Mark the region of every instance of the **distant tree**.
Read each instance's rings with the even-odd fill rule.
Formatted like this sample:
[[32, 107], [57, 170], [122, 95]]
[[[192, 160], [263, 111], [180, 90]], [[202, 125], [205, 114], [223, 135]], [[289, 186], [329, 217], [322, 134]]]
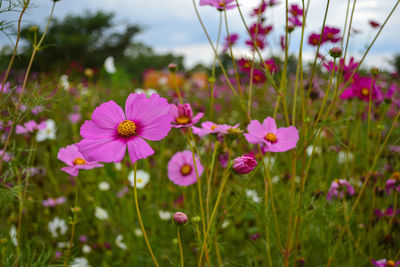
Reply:
[[394, 56], [393, 64], [398, 74], [399, 72], [400, 74], [400, 54], [398, 54]]
[[[44, 49], [39, 52], [36, 57], [34, 63], [34, 69], [44, 71], [52, 69], [56, 66], [61, 66], [68, 64], [72, 61], [76, 61], [85, 66], [92, 67], [102, 66], [105, 57], [112, 56], [117, 60], [123, 57], [125, 51], [132, 42], [132, 38], [142, 30], [139, 25], [127, 25], [124, 30], [118, 31], [113, 22], [114, 14], [101, 12], [94, 13], [86, 12], [85, 16], [75, 16], [71, 15], [67, 16], [62, 20], [54, 19], [50, 25], [44, 44]], [[19, 59], [16, 65], [18, 67], [25, 67], [32, 51], [32, 42], [35, 34], [30, 25], [22, 30], [22, 37], [27, 43], [22, 49]], [[2, 59], [9, 59], [8, 55], [4, 55]], [[36, 32], [37, 36], [40, 36], [41, 32]]]

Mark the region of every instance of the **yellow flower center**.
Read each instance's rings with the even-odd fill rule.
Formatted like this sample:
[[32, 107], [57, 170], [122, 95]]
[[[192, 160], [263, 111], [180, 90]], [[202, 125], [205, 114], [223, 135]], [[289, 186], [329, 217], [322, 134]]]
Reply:
[[400, 182], [400, 172], [394, 172], [393, 174], [392, 172], [391, 178], [399, 182]]
[[268, 142], [274, 143], [278, 140], [277, 139], [276, 135], [272, 133], [268, 133], [264, 138], [266, 139], [264, 140], [270, 141]]
[[368, 88], [364, 88], [361, 90], [361, 94], [364, 96], [369, 96], [369, 89]]
[[217, 127], [217, 125], [213, 125], [209, 128], [212, 130], [215, 130]]
[[335, 36], [331, 33], [328, 33], [327, 36], [330, 40], [331, 39]]
[[76, 165], [82, 165], [86, 164], [86, 161], [84, 159], [80, 158], [76, 158], [75, 160], [74, 158], [73, 164]]
[[143, 180], [140, 178], [138, 178], [137, 181], [137, 183], [140, 183], [138, 184], [142, 183]]
[[225, 7], [225, 3], [224, 2], [220, 2], [222, 3], [219, 3], [219, 7], [221, 7], [221, 8]]
[[136, 126], [134, 122], [129, 120], [123, 120], [118, 126], [117, 131], [120, 136], [125, 137], [129, 137], [135, 134]]
[[181, 168], [181, 174], [183, 175], [187, 175], [191, 173], [192, 167], [189, 165], [188, 164], [184, 164]]
[[244, 65], [245, 68], [250, 68], [251, 66], [249, 62], [245, 62]]
[[179, 124], [184, 125], [189, 123], [190, 119], [189, 117], [185, 116], [178, 116], [180, 117], [176, 118], [176, 123]]
[[386, 264], [387, 267], [395, 267], [395, 262], [392, 260], [388, 260]]

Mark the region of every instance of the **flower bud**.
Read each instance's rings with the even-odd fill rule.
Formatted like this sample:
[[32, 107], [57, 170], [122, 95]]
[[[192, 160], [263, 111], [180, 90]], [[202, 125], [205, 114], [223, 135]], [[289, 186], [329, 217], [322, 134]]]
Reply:
[[192, 218], [192, 222], [197, 223], [201, 221], [201, 218], [199, 216], [195, 216]]
[[38, 30], [38, 26], [31, 26], [29, 29], [30, 32], [37, 32]]
[[233, 160], [232, 167], [235, 172], [239, 174], [246, 174], [250, 172], [257, 166], [257, 162], [255, 159], [253, 154], [246, 154]]
[[176, 223], [180, 225], [186, 224], [188, 220], [188, 218], [186, 214], [182, 212], [176, 212], [173, 216], [173, 218], [175, 222]]
[[380, 71], [379, 68], [375, 67], [372, 67], [370, 70], [371, 74], [375, 76], [376, 75], [378, 75]]
[[342, 56], [343, 50], [341, 47], [334, 47], [329, 50], [329, 54], [334, 58], [338, 58]]
[[177, 64], [175, 63], [171, 63], [168, 65], [168, 69], [171, 71], [169, 72], [176, 72], [177, 68]]

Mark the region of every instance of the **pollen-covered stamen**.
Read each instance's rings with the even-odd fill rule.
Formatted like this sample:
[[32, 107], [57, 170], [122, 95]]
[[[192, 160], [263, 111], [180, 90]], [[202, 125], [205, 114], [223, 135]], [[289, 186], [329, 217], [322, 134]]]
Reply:
[[192, 167], [190, 165], [186, 164], [184, 164], [181, 168], [181, 174], [185, 176], [190, 174], [192, 170]]
[[369, 96], [370, 92], [371, 91], [367, 88], [362, 88], [361, 90], [361, 94], [364, 96]]
[[118, 126], [117, 131], [120, 136], [125, 137], [129, 137], [135, 134], [136, 126], [134, 122], [129, 120], [123, 120]]
[[83, 159], [81, 158], [77, 158], [73, 160], [73, 164], [76, 165], [82, 165], [86, 164], [86, 161]]
[[387, 267], [395, 267], [396, 263], [392, 260], [388, 260], [386, 264]]
[[266, 140], [272, 143], [275, 143], [277, 140], [277, 138], [275, 134], [271, 133], [266, 133], [268, 134], [264, 137], [265, 139]]
[[213, 131], [217, 128], [217, 125], [213, 125], [209, 128]]
[[221, 8], [225, 7], [225, 3], [224, 2], [220, 2], [219, 5], [220, 9]]
[[190, 122], [190, 118], [186, 116], [179, 116], [179, 117], [175, 119], [177, 120], [175, 120], [177, 124], [184, 125], [188, 124]]

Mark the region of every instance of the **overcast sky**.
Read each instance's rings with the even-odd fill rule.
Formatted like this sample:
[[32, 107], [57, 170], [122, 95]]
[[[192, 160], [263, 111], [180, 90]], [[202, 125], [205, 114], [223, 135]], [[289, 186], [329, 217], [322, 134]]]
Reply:
[[[145, 27], [144, 31], [136, 37], [136, 41], [141, 41], [160, 52], [172, 52], [185, 55], [186, 59], [186, 65], [191, 66], [198, 62], [207, 63], [212, 60], [212, 52], [210, 47], [195, 14], [191, 0], [62, 0], [56, 4], [55, 17], [61, 18], [68, 14], [83, 14], [86, 10], [95, 11], [100, 10], [108, 12], [114, 12], [116, 16], [115, 22], [119, 25], [126, 23], [136, 23]], [[351, 39], [350, 51], [354, 56], [359, 58], [361, 53], [372, 39], [377, 30], [372, 30], [367, 21], [372, 19], [382, 23], [398, 0], [358, 0], [356, 6], [353, 28], [362, 32]], [[400, 6], [393, 14], [367, 58], [367, 64], [387, 68], [392, 55], [400, 52]], [[264, 53], [268, 56], [271, 52], [275, 54], [279, 53], [279, 36], [283, 34], [284, 16], [284, 3], [277, 7], [271, 8], [266, 13], [267, 21], [274, 25], [274, 33], [269, 39], [269, 46]], [[310, 7], [308, 21], [306, 29], [306, 37], [311, 32], [320, 30], [326, 5], [326, 0], [310, 0]], [[34, 23], [43, 27], [46, 19], [49, 15], [52, 3], [50, 0], [31, 0], [34, 6], [25, 18], [25, 23]], [[331, 2], [326, 25], [343, 28], [347, 4], [347, 0], [336, 0]], [[228, 23], [231, 33], [239, 33], [241, 37], [236, 53], [248, 53], [244, 45], [245, 37], [245, 30], [237, 9], [228, 10]], [[220, 13], [210, 6], [198, 7], [209, 33], [215, 42], [216, 39]], [[259, 4], [260, 0], [238, 0], [249, 24], [255, 21], [248, 16], [252, 8]], [[293, 54], [298, 50], [300, 29], [294, 33], [290, 49]], [[16, 20], [18, 13], [4, 15], [6, 20]], [[313, 48], [308, 47], [305, 51], [305, 56], [309, 58], [313, 55]], [[5, 36], [0, 35], [0, 45], [9, 42]], [[322, 46], [322, 52], [326, 53], [331, 46]], [[295, 1], [288, 2], [301, 4], [301, 0]]]

